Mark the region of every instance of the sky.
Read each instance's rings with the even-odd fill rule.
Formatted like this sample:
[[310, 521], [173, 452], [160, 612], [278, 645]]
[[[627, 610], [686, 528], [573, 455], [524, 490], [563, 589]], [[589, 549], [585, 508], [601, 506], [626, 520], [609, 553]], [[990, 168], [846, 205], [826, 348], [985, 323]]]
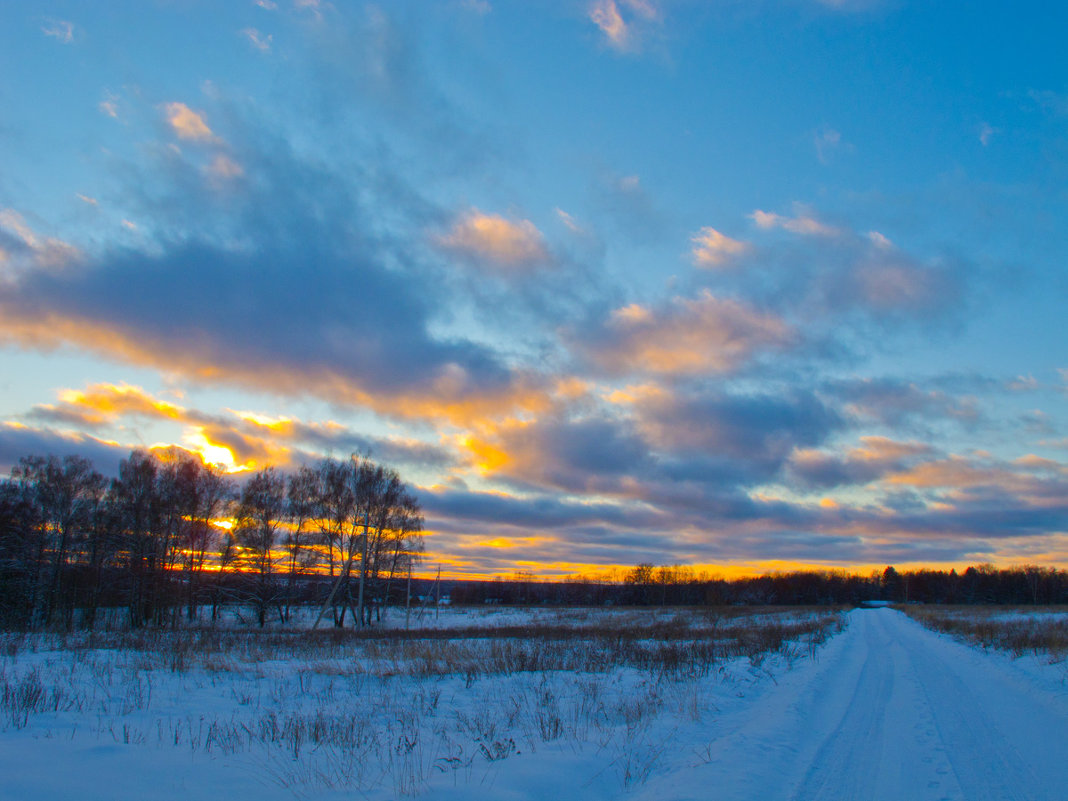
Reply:
[[1068, 567], [1068, 350], [1063, 319], [1068, 283], [1068, 65], [1063, 46], [1068, 7], [1054, 3], [934, 3], [905, 0], [677, 0], [328, 2], [319, 0], [77, 2], [4, 0], [0, 19], [0, 473], [28, 454], [84, 454], [109, 473], [134, 449], [179, 444], [240, 475], [360, 452], [396, 468], [416, 491], [426, 516], [426, 568], [458, 576], [586, 574], [641, 563], [695, 565], [726, 575], [766, 570], [1036, 564]]

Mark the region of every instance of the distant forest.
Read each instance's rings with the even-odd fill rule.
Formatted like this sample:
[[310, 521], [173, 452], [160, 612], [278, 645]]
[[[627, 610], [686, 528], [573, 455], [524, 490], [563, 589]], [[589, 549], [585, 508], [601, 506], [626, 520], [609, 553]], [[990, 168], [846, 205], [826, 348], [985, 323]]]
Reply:
[[549, 582], [521, 572], [507, 579], [438, 582], [411, 576], [422, 549], [423, 520], [417, 500], [396, 472], [357, 455], [347, 460], [327, 459], [287, 474], [268, 467], [246, 478], [240, 487], [228, 476], [180, 448], [153, 452], [137, 450], [121, 463], [117, 478], [107, 479], [84, 457], [25, 457], [0, 484], [0, 628], [74, 630], [106, 624], [139, 628], [214, 623], [225, 609], [260, 627], [270, 620], [288, 623], [296, 607], [319, 608], [321, 618], [331, 626], [368, 625], [380, 618], [383, 606], [434, 603], [469, 604], [610, 605], [855, 604], [875, 600], [899, 603], [998, 604], [1068, 604], [1068, 572], [1035, 566], [1000, 568], [983, 564], [961, 571], [887, 569], [866, 576], [837, 571], [791, 572], [728, 580], [714, 578], [685, 566], [639, 565], [613, 579], [576, 577]]
[[960, 572], [923, 569], [898, 572], [892, 565], [881, 572], [864, 575], [839, 570], [782, 572], [728, 580], [706, 577], [684, 566], [655, 567], [644, 563], [614, 581], [576, 578], [558, 582], [535, 581], [532, 577], [518, 576], [505, 580], [456, 582], [448, 589], [451, 604], [464, 604], [699, 605], [855, 605], [870, 601], [905, 603], [1037, 605], [1068, 604], [1068, 571], [1029, 565], [1000, 569], [988, 564], [975, 565]]

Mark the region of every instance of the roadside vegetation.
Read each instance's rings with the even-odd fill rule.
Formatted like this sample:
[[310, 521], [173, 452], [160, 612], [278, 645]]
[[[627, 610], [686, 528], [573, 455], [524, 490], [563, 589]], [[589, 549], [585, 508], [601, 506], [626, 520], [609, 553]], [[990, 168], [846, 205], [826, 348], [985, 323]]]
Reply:
[[968, 607], [935, 605], [931, 606], [906, 606], [901, 608], [906, 614], [931, 629], [946, 633], [977, 646], [1007, 651], [1016, 656], [1031, 654], [1041, 657], [1049, 657], [1051, 661], [1062, 662], [1068, 657], [1068, 606], [1037, 607], [973, 606]]
[[589, 750], [604, 771], [594, 779], [627, 788], [644, 782], [681, 728], [698, 725], [725, 692], [738, 693], [801, 660], [814, 657], [822, 644], [846, 624], [842, 609], [743, 609], [629, 610], [565, 610], [534, 623], [410, 630], [397, 629], [304, 631], [216, 627], [0, 635], [0, 732], [84, 738], [104, 742], [174, 749], [179, 755], [241, 757], [266, 766], [270, 779], [300, 794], [337, 788], [390, 796], [423, 792], [434, 777], [451, 776], [450, 783], [478, 785], [508, 760], [547, 750], [567, 755]]

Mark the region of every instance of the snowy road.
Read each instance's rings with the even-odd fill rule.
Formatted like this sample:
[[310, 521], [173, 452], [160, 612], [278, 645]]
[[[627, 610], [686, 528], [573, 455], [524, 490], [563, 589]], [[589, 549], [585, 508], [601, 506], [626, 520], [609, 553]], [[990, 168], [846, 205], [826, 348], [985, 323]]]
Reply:
[[1068, 688], [997, 655], [985, 654], [930, 632], [895, 610], [880, 609], [852, 611], [849, 628], [820, 652], [819, 663], [783, 675], [777, 684], [747, 704], [744, 698], [710, 727], [711, 740], [705, 748], [707, 763], [645, 786], [639, 796], [727, 800], [848, 801], [951, 799], [1015, 801], [1065, 800], [1068, 796]]

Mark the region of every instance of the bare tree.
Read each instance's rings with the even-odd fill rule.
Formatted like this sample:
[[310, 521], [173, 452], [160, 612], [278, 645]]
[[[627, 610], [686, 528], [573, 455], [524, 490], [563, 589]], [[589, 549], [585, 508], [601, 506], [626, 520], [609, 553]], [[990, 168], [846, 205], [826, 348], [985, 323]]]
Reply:
[[318, 512], [319, 476], [317, 471], [307, 466], [301, 466], [296, 472], [288, 477], [286, 488], [286, 512], [287, 528], [283, 540], [283, 547], [286, 554], [286, 568], [287, 572], [286, 595], [283, 617], [288, 622], [295, 593], [297, 579], [300, 574], [314, 568], [319, 556], [309, 541], [312, 526]]
[[38, 569], [48, 573], [47, 588], [43, 593], [35, 589], [33, 601], [35, 624], [52, 625], [58, 623], [62, 607], [65, 627], [72, 628], [74, 600], [70, 594], [64, 597], [63, 580], [69, 558], [78, 538], [86, 536], [89, 523], [95, 510], [102, 501], [106, 482], [103, 476], [94, 470], [91, 462], [83, 457], [69, 456], [61, 460], [54, 456], [23, 458], [12, 472], [12, 478], [21, 485], [40, 511], [40, 538], [37, 559]]
[[276, 601], [278, 595], [274, 580], [276, 557], [274, 551], [278, 532], [286, 512], [285, 479], [272, 467], [267, 467], [253, 475], [244, 487], [236, 510], [234, 530], [236, 539], [241, 549], [240, 559], [254, 578], [248, 596], [254, 608], [259, 626], [264, 627], [268, 607]]

